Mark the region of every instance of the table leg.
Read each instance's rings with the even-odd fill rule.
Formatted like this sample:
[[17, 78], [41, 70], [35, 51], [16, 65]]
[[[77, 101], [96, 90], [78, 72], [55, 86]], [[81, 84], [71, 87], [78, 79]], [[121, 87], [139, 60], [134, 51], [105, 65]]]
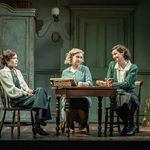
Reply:
[[59, 131], [60, 127], [59, 128], [60, 122], [60, 98], [62, 97], [56, 97], [56, 135], [59, 135]]
[[102, 127], [101, 123], [102, 125], [102, 98], [104, 97], [98, 97], [98, 136], [101, 136], [102, 132], [101, 131]]
[[115, 98], [116, 97], [110, 97], [110, 136], [113, 136], [113, 124], [114, 116], [114, 112], [115, 104], [114, 106]]
[[65, 107], [66, 115], [66, 128], [67, 126], [66, 132], [66, 136], [69, 137], [70, 135], [70, 111], [69, 113], [70, 109], [70, 98], [66, 98], [66, 103]]

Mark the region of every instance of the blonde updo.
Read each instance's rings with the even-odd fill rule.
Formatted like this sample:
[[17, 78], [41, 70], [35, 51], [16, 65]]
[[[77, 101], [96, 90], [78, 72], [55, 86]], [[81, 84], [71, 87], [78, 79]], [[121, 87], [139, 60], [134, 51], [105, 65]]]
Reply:
[[83, 63], [84, 61], [84, 51], [78, 48], [75, 48], [71, 49], [67, 54], [66, 52], [66, 57], [64, 63], [65, 64], [72, 64], [72, 59], [75, 54], [80, 53], [83, 55]]

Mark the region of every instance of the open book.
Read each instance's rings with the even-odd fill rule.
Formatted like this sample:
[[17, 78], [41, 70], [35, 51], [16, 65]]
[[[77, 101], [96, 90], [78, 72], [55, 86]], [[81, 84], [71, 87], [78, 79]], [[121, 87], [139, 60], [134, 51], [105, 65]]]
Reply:
[[65, 78], [50, 78], [50, 82], [51, 82], [53, 86], [60, 87], [72, 86], [76, 86], [75, 80], [73, 78], [69, 78], [67, 77]]

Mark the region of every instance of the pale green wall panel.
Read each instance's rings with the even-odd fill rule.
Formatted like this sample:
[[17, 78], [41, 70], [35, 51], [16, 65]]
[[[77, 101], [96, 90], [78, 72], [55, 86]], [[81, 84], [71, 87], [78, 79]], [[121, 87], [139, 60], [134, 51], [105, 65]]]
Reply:
[[[34, 88], [34, 65], [35, 37], [35, 14], [36, 10], [32, 8], [33, 9], [15, 9], [9, 6], [10, 5], [2, 4], [0, 3], [0, 51], [4, 49], [11, 49], [15, 50], [18, 56], [19, 63], [18, 67], [22, 72], [24, 76], [26, 81], [31, 88]], [[28, 113], [27, 115], [25, 111], [22, 115], [23, 119], [28, 119]], [[8, 118], [8, 120], [11, 115], [9, 114], [7, 118]], [[0, 117], [2, 112], [3, 111], [0, 111]]]

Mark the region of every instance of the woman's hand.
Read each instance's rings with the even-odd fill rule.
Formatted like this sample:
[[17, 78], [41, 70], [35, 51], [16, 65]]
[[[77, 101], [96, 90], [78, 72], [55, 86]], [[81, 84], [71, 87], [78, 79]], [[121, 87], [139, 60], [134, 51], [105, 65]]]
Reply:
[[112, 78], [105, 78], [106, 85], [107, 87], [111, 87], [112, 85]]
[[27, 92], [28, 97], [29, 96], [32, 96], [33, 94], [33, 90], [31, 89], [30, 88]]
[[77, 88], [78, 87], [89, 87], [89, 84], [86, 82], [78, 82]]
[[106, 87], [106, 81], [101, 80], [97, 80], [96, 83], [96, 85], [104, 87], [105, 85]]
[[111, 87], [112, 85], [112, 79], [110, 78], [105, 78], [105, 81], [101, 80], [97, 80], [96, 83], [96, 85], [104, 87]]

